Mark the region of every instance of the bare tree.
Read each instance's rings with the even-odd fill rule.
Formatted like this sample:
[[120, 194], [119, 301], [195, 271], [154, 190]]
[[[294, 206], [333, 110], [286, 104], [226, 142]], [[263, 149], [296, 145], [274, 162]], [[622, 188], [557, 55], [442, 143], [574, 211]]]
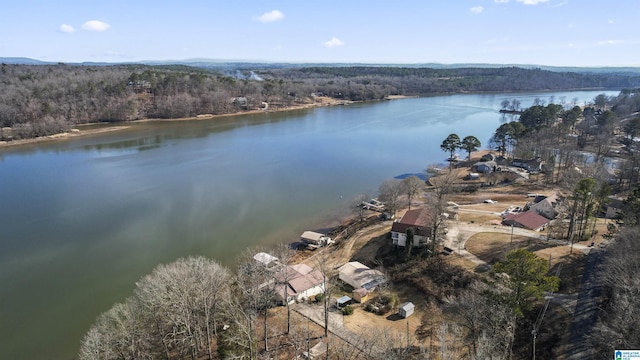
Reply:
[[290, 262], [295, 253], [288, 244], [281, 243], [274, 250], [274, 255], [278, 258], [281, 265], [279, 275], [280, 273], [280, 278], [278, 280], [282, 288], [282, 294], [280, 294], [282, 297], [287, 310], [287, 328], [286, 332], [288, 335], [291, 331], [291, 312], [290, 301], [288, 301], [288, 296], [287, 292], [288, 288], [288, 283], [293, 275], [289, 271], [288, 263]]
[[638, 310], [640, 306], [640, 300], [637, 295], [640, 291], [640, 279], [634, 275], [640, 273], [640, 263], [637, 259], [637, 254], [640, 250], [640, 243], [637, 239], [640, 235], [640, 227], [635, 226], [622, 229], [616, 236], [616, 240], [609, 245], [607, 257], [602, 272], [609, 300], [599, 314], [599, 319], [594, 331], [594, 335], [591, 340], [597, 347], [601, 359], [612, 353], [614, 349], [634, 349], [640, 347], [640, 332], [638, 328]]
[[399, 198], [403, 191], [402, 181], [397, 179], [390, 179], [385, 181], [380, 185], [379, 190], [379, 199], [384, 203], [386, 208], [392, 216], [396, 216], [395, 215], [400, 206]]
[[245, 251], [239, 264], [236, 279], [241, 300], [244, 307], [244, 313], [249, 316], [249, 321], [250, 333], [255, 333], [253, 326], [258, 314], [262, 313], [263, 317], [264, 351], [268, 351], [268, 310], [273, 304], [276, 295], [275, 290], [277, 283], [273, 271], [277, 269], [271, 264], [266, 264], [256, 259], [255, 256], [264, 249], [253, 248]]
[[357, 196], [356, 196], [352, 202], [351, 204], [351, 208], [358, 218], [360, 222], [364, 221], [366, 214], [368, 210], [367, 209], [363, 204], [365, 202], [369, 201], [369, 196], [366, 194], [361, 194]]
[[424, 194], [426, 207], [429, 211], [428, 225], [430, 229], [431, 247], [432, 254], [442, 236], [443, 225], [448, 218], [444, 215], [448, 205], [449, 197], [456, 189], [458, 178], [457, 173], [453, 171], [449, 171], [430, 177], [429, 181], [431, 188]]
[[158, 266], [151, 274], [146, 276], [136, 284], [135, 297], [141, 308], [149, 324], [153, 324], [154, 332], [164, 351], [167, 356], [172, 352], [184, 355], [188, 353], [193, 357], [204, 350], [209, 358], [213, 358], [211, 346], [211, 341], [215, 334], [216, 321], [220, 299], [227, 295], [230, 276], [227, 270], [211, 260], [201, 257], [182, 258], [170, 264]]
[[80, 347], [79, 356], [80, 359], [117, 359], [134, 360], [151, 356], [148, 346], [148, 333], [144, 328], [144, 324], [140, 315], [140, 310], [134, 298], [129, 298], [123, 303], [116, 304], [108, 311], [100, 316], [85, 336]]
[[497, 302], [498, 297], [491, 294], [508, 290], [498, 287], [489, 288], [485, 283], [475, 282], [471, 287], [456, 298], [447, 298], [445, 309], [461, 328], [461, 335], [458, 339], [470, 359], [506, 359], [510, 351], [510, 345], [513, 341], [515, 325], [515, 314], [509, 307]]
[[402, 186], [403, 190], [407, 197], [408, 209], [411, 210], [412, 200], [418, 195], [420, 190], [425, 183], [416, 176], [410, 176], [402, 180]]

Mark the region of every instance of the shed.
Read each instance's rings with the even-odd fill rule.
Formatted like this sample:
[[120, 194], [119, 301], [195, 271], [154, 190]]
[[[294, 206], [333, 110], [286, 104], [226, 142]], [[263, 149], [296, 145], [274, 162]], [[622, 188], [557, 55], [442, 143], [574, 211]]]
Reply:
[[406, 302], [399, 307], [398, 314], [400, 316], [403, 318], [406, 318], [410, 316], [414, 313], [414, 309], [415, 307], [413, 303], [411, 302]]
[[352, 291], [352, 297], [355, 302], [362, 303], [367, 301], [369, 292], [367, 289], [363, 288], [359, 288]]
[[341, 308], [352, 303], [352, 298], [346, 295], [345, 295], [336, 300], [336, 304], [338, 308]]

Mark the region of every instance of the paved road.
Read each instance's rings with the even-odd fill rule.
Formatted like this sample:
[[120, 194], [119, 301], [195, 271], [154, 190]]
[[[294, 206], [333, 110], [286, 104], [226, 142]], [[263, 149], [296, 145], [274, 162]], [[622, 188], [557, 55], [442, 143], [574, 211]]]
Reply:
[[571, 324], [570, 331], [569, 345], [566, 355], [566, 359], [570, 360], [585, 359], [589, 359], [593, 358], [593, 350], [589, 343], [588, 338], [591, 334], [594, 326], [597, 320], [598, 312], [598, 304], [602, 290], [602, 276], [603, 276], [601, 263], [604, 258], [604, 251], [596, 248], [591, 250], [587, 258], [580, 291]]

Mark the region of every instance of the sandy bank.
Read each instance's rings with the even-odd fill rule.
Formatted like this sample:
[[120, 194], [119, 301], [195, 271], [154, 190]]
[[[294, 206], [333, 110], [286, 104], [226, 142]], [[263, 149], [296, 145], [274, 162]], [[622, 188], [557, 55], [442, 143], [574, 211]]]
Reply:
[[17, 146], [59, 140], [82, 136], [98, 134], [122, 130], [129, 128], [131, 126], [112, 126], [96, 129], [86, 129], [88, 130], [73, 129], [69, 132], [34, 138], [9, 141], [0, 141], [0, 148], [3, 148]]
[[[254, 114], [291, 111], [327, 106], [348, 105], [355, 101], [334, 99], [329, 97], [316, 97], [313, 103], [300, 104], [279, 108], [268, 107], [264, 109], [251, 110], [234, 113], [220, 114], [200, 114], [193, 117], [166, 119], [155, 118], [135, 120], [129, 123], [190, 121], [197, 120], [206, 120], [218, 118], [226, 118], [230, 117]], [[10, 147], [71, 138], [81, 136], [98, 134], [127, 129], [129, 126], [118, 125], [96, 129], [91, 129], [83, 130], [82, 127], [90, 125], [96, 125], [95, 123], [79, 125], [70, 132], [41, 137], [9, 141], [0, 141], [0, 148]], [[384, 100], [392, 100], [408, 98], [413, 98], [413, 96], [395, 95], [389, 95]], [[123, 124], [128, 122], [118, 123]]]

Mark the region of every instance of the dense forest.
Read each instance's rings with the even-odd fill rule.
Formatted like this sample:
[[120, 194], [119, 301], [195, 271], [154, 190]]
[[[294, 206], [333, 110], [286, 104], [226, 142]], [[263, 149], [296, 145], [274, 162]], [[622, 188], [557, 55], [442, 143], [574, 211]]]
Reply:
[[597, 74], [591, 73], [555, 72], [537, 69], [505, 68], [476, 68], [442, 69], [392, 67], [313, 67], [224, 71], [178, 65], [149, 66], [145, 65], [84, 66], [60, 64], [54, 65], [28, 65], [2, 64], [0, 71], [0, 140], [10, 140], [43, 136], [68, 131], [77, 124], [101, 122], [117, 122], [151, 118], [171, 118], [190, 117], [202, 114], [225, 114], [264, 108], [275, 109], [313, 102], [313, 95], [324, 95], [334, 98], [355, 101], [381, 100], [390, 95], [424, 96], [428, 94], [494, 91], [549, 90], [597, 88], [630, 88], [640, 86], [640, 75], [628, 73]]

